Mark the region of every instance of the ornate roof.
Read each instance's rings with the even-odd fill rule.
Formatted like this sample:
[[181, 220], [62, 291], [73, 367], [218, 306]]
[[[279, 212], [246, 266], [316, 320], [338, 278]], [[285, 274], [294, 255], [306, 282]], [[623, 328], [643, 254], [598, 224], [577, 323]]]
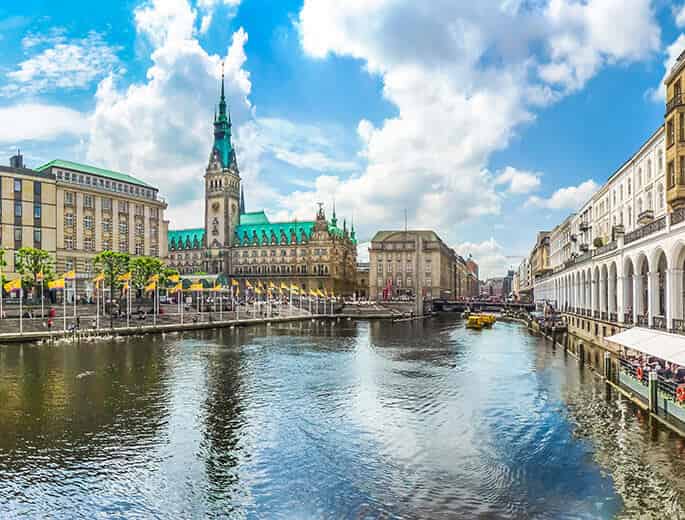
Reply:
[[193, 228], [195, 229], [174, 230], [170, 230], [167, 235], [168, 239], [168, 246], [170, 250], [199, 249], [203, 247], [205, 231], [204, 228]]
[[253, 212], [240, 215], [240, 223], [236, 228], [235, 233], [235, 237], [237, 244], [242, 245], [258, 244], [263, 245], [273, 242], [280, 243], [284, 235], [289, 243], [294, 232], [296, 242], [301, 244], [303, 240], [310, 240], [315, 223], [314, 221], [270, 222], [263, 210], [259, 212]]
[[128, 174], [123, 173], [83, 164], [59, 159], [55, 159], [34, 169], [37, 171], [42, 172], [52, 167], [62, 168], [104, 177], [118, 181], [134, 184], [148, 188], [157, 189], [149, 184]]

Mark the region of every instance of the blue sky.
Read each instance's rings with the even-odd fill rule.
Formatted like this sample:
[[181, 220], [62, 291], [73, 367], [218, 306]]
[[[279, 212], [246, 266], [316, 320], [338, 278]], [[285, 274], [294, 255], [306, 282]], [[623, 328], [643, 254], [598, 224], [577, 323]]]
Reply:
[[473, 5], [447, 0], [419, 3], [406, 0], [280, 0], [171, 0], [59, 3], [27, 0], [0, 5], [0, 152], [7, 157], [20, 146], [30, 167], [57, 157], [123, 170], [157, 184], [168, 200], [172, 228], [202, 224], [202, 177], [211, 145], [211, 124], [221, 64], [224, 60], [239, 164], [245, 185], [248, 210], [265, 209], [273, 219], [312, 218], [318, 201], [337, 206], [339, 217], [354, 218], [360, 239], [367, 240], [377, 229], [403, 227], [404, 208], [408, 209], [410, 226], [435, 228], [446, 241], [464, 254], [473, 253], [487, 275], [500, 273], [530, 248], [537, 230], [551, 228], [591, 194], [663, 121], [663, 104], [659, 88], [666, 66], [685, 46], [685, 12], [681, 4], [644, 0], [486, 0]]

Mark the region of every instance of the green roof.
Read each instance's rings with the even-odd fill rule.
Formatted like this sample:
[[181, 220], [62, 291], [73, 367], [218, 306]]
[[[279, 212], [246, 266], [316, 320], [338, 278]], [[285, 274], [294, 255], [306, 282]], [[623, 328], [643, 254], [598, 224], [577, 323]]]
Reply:
[[311, 221], [301, 221], [269, 223], [255, 224], [243, 224], [241, 215], [241, 224], [236, 227], [235, 233], [235, 237], [238, 243], [244, 245], [253, 244], [256, 237], [259, 245], [270, 244], [273, 238], [279, 244], [281, 240], [282, 232], [285, 236], [287, 241], [290, 242], [291, 236], [294, 231], [297, 243], [301, 243], [304, 235], [305, 240], [310, 240], [315, 222]]
[[55, 159], [34, 169], [37, 171], [42, 172], [52, 167], [62, 168], [104, 177], [118, 181], [130, 183], [149, 188], [158, 189], [141, 180], [127, 174], [79, 163], [59, 159]]
[[204, 228], [193, 228], [195, 229], [171, 230], [167, 233], [169, 249], [173, 250], [190, 249], [199, 248], [203, 247], [203, 243], [205, 232]]
[[269, 224], [270, 222], [264, 211], [260, 211], [258, 212], [249, 212], [241, 214], [239, 220], [240, 225], [252, 225]]

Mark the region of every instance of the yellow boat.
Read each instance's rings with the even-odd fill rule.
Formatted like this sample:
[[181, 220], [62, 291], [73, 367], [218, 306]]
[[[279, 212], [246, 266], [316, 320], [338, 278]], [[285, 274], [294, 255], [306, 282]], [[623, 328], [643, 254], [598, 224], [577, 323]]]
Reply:
[[496, 316], [495, 316], [491, 314], [481, 314], [480, 316], [485, 322], [487, 326], [493, 326], [496, 321]]
[[486, 322], [478, 315], [471, 315], [467, 320], [466, 324], [466, 328], [480, 330], [485, 326], [486, 326]]

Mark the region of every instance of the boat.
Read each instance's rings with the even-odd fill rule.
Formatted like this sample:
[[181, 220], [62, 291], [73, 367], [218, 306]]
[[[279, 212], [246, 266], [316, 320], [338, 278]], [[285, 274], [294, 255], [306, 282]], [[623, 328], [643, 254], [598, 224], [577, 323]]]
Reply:
[[472, 329], [479, 330], [486, 326], [486, 322], [478, 315], [472, 315], [467, 318], [466, 328]]
[[496, 320], [496, 316], [492, 314], [480, 314], [481, 319], [485, 322], [486, 326], [491, 327], [495, 324]]

